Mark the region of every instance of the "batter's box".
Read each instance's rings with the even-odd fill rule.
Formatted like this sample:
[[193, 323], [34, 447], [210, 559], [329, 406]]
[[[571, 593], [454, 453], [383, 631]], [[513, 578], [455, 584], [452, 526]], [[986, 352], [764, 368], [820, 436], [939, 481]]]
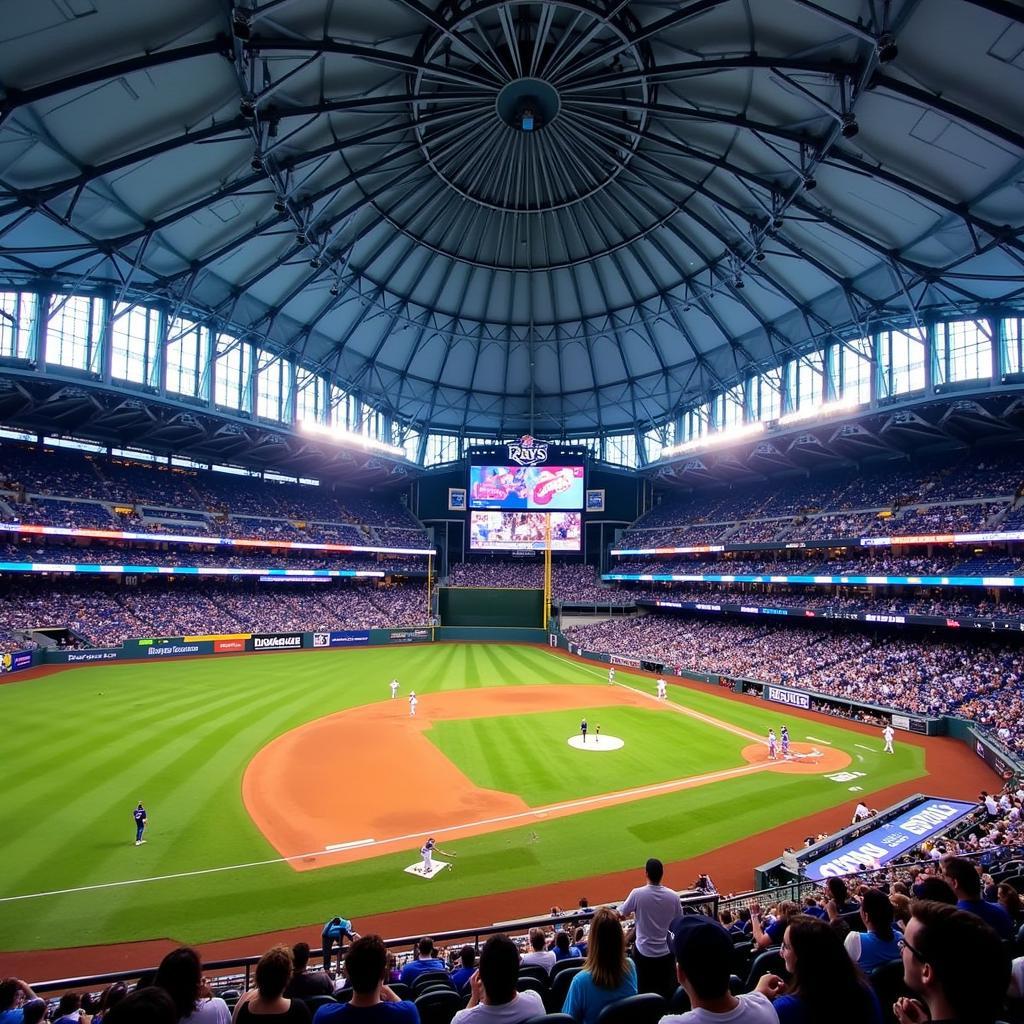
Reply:
[[448, 862], [441, 861], [437, 859], [433, 859], [429, 872], [425, 871], [422, 861], [418, 861], [404, 869], [405, 872], [428, 880], [436, 876], [438, 873], [447, 869], [451, 869], [452, 865]]

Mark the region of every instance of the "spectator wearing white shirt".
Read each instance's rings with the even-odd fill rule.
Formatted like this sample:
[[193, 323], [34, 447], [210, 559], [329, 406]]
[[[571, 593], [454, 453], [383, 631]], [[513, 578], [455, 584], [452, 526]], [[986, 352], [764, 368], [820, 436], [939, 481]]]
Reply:
[[470, 980], [471, 996], [467, 1008], [457, 1012], [452, 1019], [452, 1024], [516, 1024], [544, 1014], [545, 1010], [540, 994], [533, 991], [516, 992], [519, 964], [519, 954], [513, 942], [506, 936], [498, 935], [490, 938], [484, 946], [480, 956], [479, 967]]
[[664, 870], [662, 862], [656, 858], [649, 858], [645, 866], [647, 884], [633, 889], [618, 910], [624, 919], [632, 914], [635, 919], [635, 950], [634, 959], [637, 971], [638, 993], [657, 992], [669, 1000], [676, 989], [675, 960], [668, 943], [669, 927], [680, 911], [680, 899], [675, 891], [661, 884]]
[[546, 949], [546, 936], [541, 928], [531, 928], [529, 935], [529, 940], [531, 947], [531, 952], [524, 954], [521, 958], [521, 965], [531, 965], [543, 967], [549, 974], [557, 959], [554, 951]]

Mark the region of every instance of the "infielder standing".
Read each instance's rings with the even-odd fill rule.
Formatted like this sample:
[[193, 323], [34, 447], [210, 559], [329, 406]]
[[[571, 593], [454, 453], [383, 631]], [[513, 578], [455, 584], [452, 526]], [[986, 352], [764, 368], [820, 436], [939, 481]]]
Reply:
[[399, 688], [399, 684], [397, 679], [392, 679], [389, 685], [390, 687], [391, 698], [392, 700], [396, 698], [397, 691]]
[[662, 678], [657, 679], [657, 698], [660, 700], [667, 700], [667, 686], [666, 681]]
[[789, 758], [789, 747], [790, 743], [788, 729], [786, 725], [781, 726], [781, 750], [783, 758]]
[[893, 744], [894, 732], [891, 723], [886, 725], [883, 731], [883, 737], [885, 742], [884, 751], [893, 755], [894, 751]]
[[770, 729], [768, 735], [768, 755], [770, 759], [776, 759], [777, 755], [776, 737], [774, 729]]
[[609, 685], [614, 685], [615, 677], [615, 668], [610, 666], [608, 674], [608, 679]]
[[411, 691], [409, 698], [410, 717], [415, 717], [418, 700], [415, 691]]

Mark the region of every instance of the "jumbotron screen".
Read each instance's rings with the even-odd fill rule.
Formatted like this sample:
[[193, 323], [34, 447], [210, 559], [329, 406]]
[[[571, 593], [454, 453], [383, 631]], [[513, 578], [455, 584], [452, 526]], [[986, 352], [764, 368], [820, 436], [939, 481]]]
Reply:
[[525, 467], [509, 465], [470, 465], [469, 509], [531, 510], [545, 511], [564, 510], [581, 511], [584, 506], [584, 465], [557, 466], [549, 465]]
[[544, 550], [546, 541], [546, 520], [551, 519], [551, 548], [555, 551], [579, 551], [581, 544], [581, 512], [530, 512], [472, 511], [470, 522], [470, 550], [496, 550], [505, 551], [528, 550]]

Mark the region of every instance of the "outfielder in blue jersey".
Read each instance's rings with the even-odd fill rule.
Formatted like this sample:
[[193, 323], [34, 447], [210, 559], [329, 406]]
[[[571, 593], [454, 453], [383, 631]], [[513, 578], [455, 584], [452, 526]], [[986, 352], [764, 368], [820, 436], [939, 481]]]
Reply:
[[136, 826], [136, 836], [135, 845], [138, 846], [145, 842], [143, 835], [147, 822], [147, 813], [141, 801], [133, 813]]

